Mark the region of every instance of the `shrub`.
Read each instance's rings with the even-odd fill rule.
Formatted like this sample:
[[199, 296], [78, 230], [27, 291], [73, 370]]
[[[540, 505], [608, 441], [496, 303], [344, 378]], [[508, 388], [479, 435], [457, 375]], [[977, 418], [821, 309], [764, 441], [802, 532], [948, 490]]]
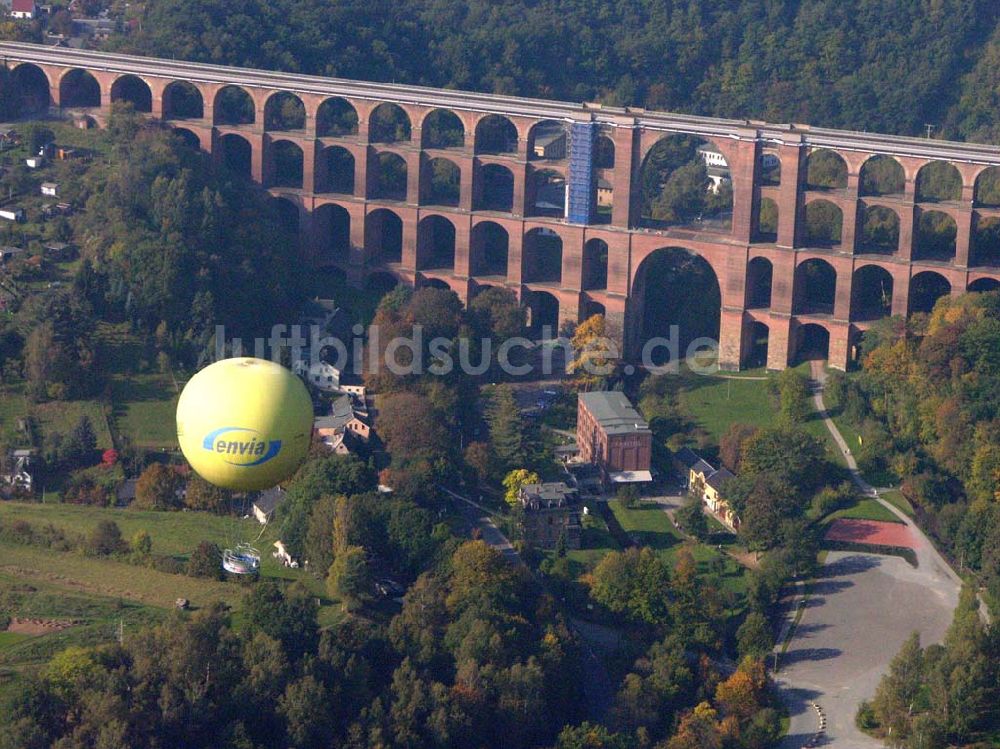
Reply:
[[858, 499], [857, 491], [851, 483], [846, 481], [835, 487], [825, 487], [814, 497], [810, 514], [814, 518], [821, 518], [840, 509], [853, 505]]
[[108, 506], [113, 504], [115, 489], [125, 477], [121, 466], [102, 463], [96, 466], [75, 471], [71, 474], [63, 492], [63, 500], [69, 503], [102, 506]]
[[870, 733], [879, 727], [877, 718], [870, 702], [864, 699], [859, 705], [856, 715], [856, 725], [862, 732]]
[[616, 497], [620, 502], [622, 506], [628, 509], [633, 509], [639, 505], [639, 492], [636, 486], [630, 484], [626, 484], [617, 489]]
[[188, 561], [187, 566], [187, 572], [188, 576], [220, 580], [223, 579], [222, 560], [222, 553], [217, 544], [207, 541], [202, 541], [194, 551]]
[[152, 539], [149, 533], [144, 529], [138, 531], [133, 537], [131, 543], [132, 552], [136, 555], [142, 557], [147, 557], [151, 554], [152, 548]]
[[106, 556], [117, 553], [124, 550], [126, 546], [119, 527], [113, 520], [101, 520], [91, 532], [87, 541], [87, 550], [95, 555]]
[[702, 501], [696, 497], [691, 499], [681, 508], [675, 513], [675, 517], [683, 529], [699, 540], [704, 540], [710, 535], [709, 526], [702, 507]]

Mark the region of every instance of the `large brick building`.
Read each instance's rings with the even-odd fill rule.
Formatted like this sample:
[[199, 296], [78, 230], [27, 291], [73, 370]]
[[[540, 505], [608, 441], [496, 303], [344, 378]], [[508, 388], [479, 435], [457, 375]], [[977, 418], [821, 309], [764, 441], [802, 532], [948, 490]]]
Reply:
[[595, 464], [600, 468], [604, 480], [614, 483], [650, 481], [651, 452], [652, 434], [647, 423], [636, 410], [622, 392], [610, 391], [580, 393], [578, 404], [577, 429], [577, 441], [581, 460]]

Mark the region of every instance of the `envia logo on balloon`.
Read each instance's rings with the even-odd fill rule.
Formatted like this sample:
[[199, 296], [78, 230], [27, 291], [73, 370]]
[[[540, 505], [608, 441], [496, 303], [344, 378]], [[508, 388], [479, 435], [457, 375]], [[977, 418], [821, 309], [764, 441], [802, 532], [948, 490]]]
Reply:
[[282, 440], [267, 440], [256, 430], [250, 428], [231, 426], [213, 430], [204, 437], [202, 444], [203, 449], [221, 455], [223, 461], [233, 466], [248, 467], [262, 465], [278, 455], [282, 445]]

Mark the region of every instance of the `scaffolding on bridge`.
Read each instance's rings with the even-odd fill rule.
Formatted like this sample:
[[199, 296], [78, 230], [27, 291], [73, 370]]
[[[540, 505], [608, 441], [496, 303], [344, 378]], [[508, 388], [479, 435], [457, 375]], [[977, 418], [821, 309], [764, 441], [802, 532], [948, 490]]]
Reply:
[[571, 223], [588, 224], [592, 222], [594, 211], [593, 189], [594, 185], [593, 155], [596, 130], [596, 122], [574, 122], [571, 127], [569, 170], [567, 185], [567, 206], [566, 217]]

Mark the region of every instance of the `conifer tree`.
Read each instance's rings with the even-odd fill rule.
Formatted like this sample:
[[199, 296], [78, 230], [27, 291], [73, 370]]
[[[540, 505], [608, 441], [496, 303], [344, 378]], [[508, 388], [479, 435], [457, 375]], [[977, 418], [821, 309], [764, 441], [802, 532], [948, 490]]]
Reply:
[[487, 414], [493, 449], [498, 459], [503, 465], [504, 473], [511, 469], [524, 466], [527, 456], [523, 422], [513, 393], [508, 385], [499, 385], [493, 394]]

